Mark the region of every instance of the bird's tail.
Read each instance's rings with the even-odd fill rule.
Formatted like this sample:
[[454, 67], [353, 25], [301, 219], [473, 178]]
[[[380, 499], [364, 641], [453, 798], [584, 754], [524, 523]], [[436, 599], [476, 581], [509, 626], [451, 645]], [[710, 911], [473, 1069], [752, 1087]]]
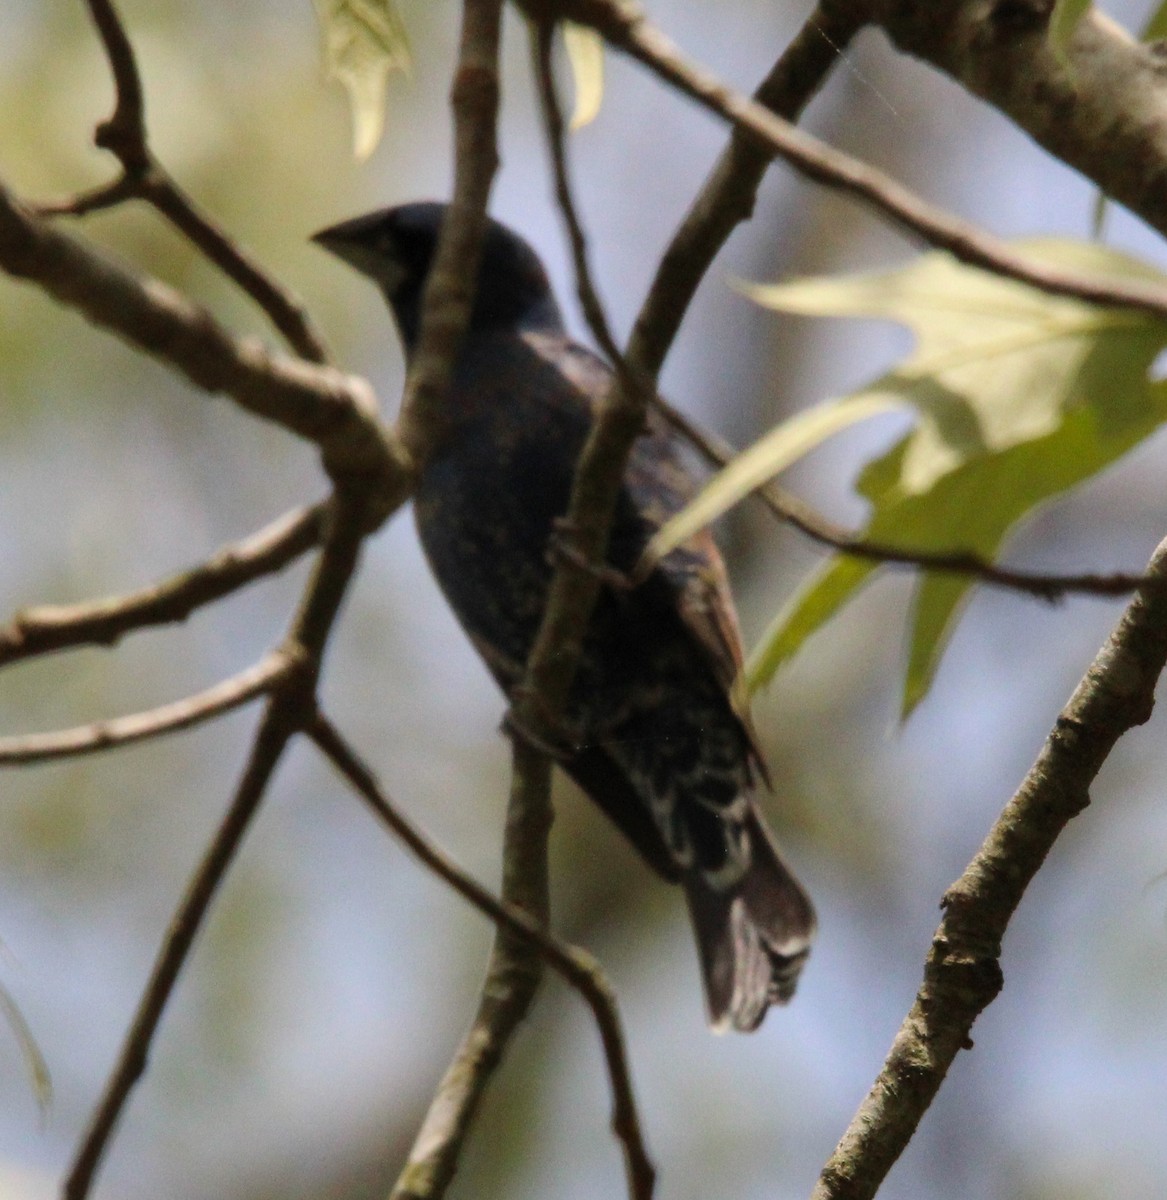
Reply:
[[751, 801], [743, 826], [750, 854], [747, 868], [734, 882], [724, 883], [697, 868], [686, 873], [683, 883], [698, 946], [711, 1025], [717, 1033], [732, 1029], [745, 1032], [758, 1028], [770, 1004], [787, 1002], [795, 991], [798, 975], [808, 955], [816, 924], [813, 908], [806, 893], [783, 862], [775, 841]]

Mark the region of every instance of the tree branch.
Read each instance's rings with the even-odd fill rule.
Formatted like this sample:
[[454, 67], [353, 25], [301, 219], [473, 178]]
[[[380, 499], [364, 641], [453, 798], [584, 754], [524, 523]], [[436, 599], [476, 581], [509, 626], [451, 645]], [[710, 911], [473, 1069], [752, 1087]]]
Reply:
[[565, 125], [556, 90], [553, 67], [554, 24], [545, 22], [531, 25], [532, 51], [544, 130], [551, 160], [557, 202], [566, 226], [572, 255], [578, 297], [589, 328], [600, 349], [618, 371], [627, 369], [623, 354], [613, 335], [593, 280], [588, 262], [587, 239], [574, 202], [565, 147]]
[[323, 536], [329, 507], [324, 503], [291, 512], [242, 541], [223, 548], [205, 562], [171, 578], [132, 593], [73, 605], [46, 605], [19, 611], [8, 628], [0, 628], [0, 667], [37, 655], [85, 645], [113, 645], [129, 632], [154, 625], [184, 621], [195, 609], [216, 601], [258, 579], [278, 571], [318, 543]]
[[823, 0], [830, 9], [858, 9], [864, 19], [880, 25], [898, 49], [931, 63], [1008, 117], [1049, 152], [1084, 175], [1158, 231], [1167, 236], [1167, 88], [1161, 56], [1155, 47], [1139, 43], [1096, 7], [1090, 7], [1064, 51], [1055, 50], [1046, 36], [1052, 5], [1035, 0], [947, 0], [942, 4], [921, 5], [901, 0]]
[[425, 288], [419, 341], [410, 368], [397, 429], [403, 446], [416, 463], [422, 464], [446, 427], [444, 405], [453, 368], [473, 303], [490, 191], [498, 165], [496, 122], [500, 90], [497, 59], [497, 40], [502, 0], [464, 0], [460, 48], [450, 98], [454, 119], [455, 157], [453, 190]]
[[131, 42], [111, 0], [88, 0], [88, 5], [106, 53], [115, 82], [116, 98], [113, 116], [96, 126], [94, 144], [113, 153], [120, 161], [123, 173], [109, 184], [65, 200], [37, 206], [41, 215], [81, 215], [139, 197], [161, 213], [259, 306], [296, 352], [310, 361], [322, 363], [330, 359], [324, 341], [301, 302], [272, 277], [199, 208], [155, 158], [148, 144], [143, 90]]
[[[430, 870], [514, 939], [533, 949], [579, 993], [592, 1011], [600, 1033], [613, 1097], [613, 1129], [623, 1145], [634, 1197], [650, 1197], [653, 1177], [636, 1109], [626, 1051], [615, 995], [598, 962], [587, 952], [556, 939], [525, 909], [497, 898], [436, 847], [394, 806], [373, 775], [326, 717], [319, 715], [309, 734], [320, 749], [362, 797], [379, 820]], [[476, 1055], [459, 1060], [440, 1085], [438, 1094], [456, 1102], [434, 1105], [419, 1140], [436, 1147], [456, 1147], [464, 1140], [472, 1108], [459, 1100], [462, 1089], [482, 1091], [505, 1043], [495, 1023], [480, 1014], [474, 1026], [479, 1036], [473, 1039]], [[413, 1174], [397, 1186], [404, 1195], [432, 1195], [436, 1160], [447, 1161], [439, 1152], [425, 1165], [412, 1163]], [[530, 887], [530, 870], [508, 858], [508, 867]], [[538, 872], [546, 857], [531, 865]], [[483, 1006], [491, 1002], [485, 992]]]
[[273, 354], [255, 339], [235, 339], [205, 310], [158, 280], [139, 277], [33, 214], [0, 183], [0, 268], [16, 277], [31, 280], [56, 299], [136, 347], [174, 367], [203, 390], [229, 395], [239, 406], [320, 445], [329, 472], [378, 474], [384, 482], [381, 520], [408, 496], [412, 481], [408, 459], [397, 440], [378, 418], [376, 399], [365, 382], [331, 368]]
[[[419, 467], [445, 429], [444, 403], [455, 358], [471, 311], [489, 193], [497, 166], [496, 128], [499, 90], [498, 70], [501, 0], [464, 0], [458, 62], [451, 94], [455, 126], [455, 175], [452, 201], [446, 215], [425, 293], [420, 341], [408, 377], [399, 428], [402, 442]], [[440, 1083], [392, 1193], [392, 1200], [438, 1200], [450, 1185], [484, 1091], [510, 1039], [529, 1009], [540, 979], [542, 960], [527, 942], [499, 928], [474, 1020]], [[525, 768], [516, 749], [503, 853], [503, 900], [526, 910], [540, 927], [549, 924], [546, 841], [550, 821], [549, 764], [536, 762], [538, 779]]]
[[252, 667], [208, 689], [179, 701], [140, 713], [111, 719], [57, 732], [0, 738], [0, 765], [26, 765], [102, 751], [191, 727], [226, 713], [276, 689], [295, 667], [287, 651], [277, 650]]
[[[925, 201], [887, 174], [832, 147], [788, 123], [684, 57], [670, 40], [644, 17], [640, 7], [629, 0], [576, 0], [563, 5], [566, 15], [595, 27], [613, 46], [635, 58], [675, 88], [754, 138], [769, 153], [782, 158], [809, 179], [861, 199], [904, 231], [966, 263], [1056, 295], [1067, 296], [1095, 304], [1130, 308], [1167, 320], [1167, 289], [1161, 285], [1107, 278], [1061, 269], [1026, 259], [1005, 242]], [[1166, 158], [1159, 160], [1160, 169], [1167, 169]]]
[[[775, 153], [735, 126], [729, 142], [666, 249], [629, 338], [628, 354], [656, 378], [699, 284], [734, 229], [752, 216], [758, 189]], [[837, 7], [828, 10], [820, 3], [753, 94], [755, 102], [790, 122], [797, 119], [840, 59], [861, 24], [853, 10]]]
[[[629, 340], [628, 359], [656, 377], [701, 279], [735, 226], [750, 216], [762, 176], [776, 154], [736, 126], [730, 142], [666, 250]], [[1145, 574], [1113, 573], [1052, 574], [1008, 569], [968, 552], [928, 552], [868, 541], [831, 522], [774, 482], [754, 492], [772, 513], [818, 543], [855, 557], [896, 565], [975, 576], [983, 582], [1055, 601], [1072, 592], [1109, 597], [1129, 594], [1147, 582]], [[865, 19], [859, 9], [823, 3], [815, 10], [755, 92], [754, 102], [789, 120], [798, 116]], [[586, 261], [586, 240], [571, 198], [563, 140], [563, 123], [550, 70], [550, 26], [537, 27], [537, 75], [560, 207], [568, 227], [581, 305], [597, 343], [616, 365], [624, 361], [607, 326]], [[665, 419], [715, 466], [727, 465], [734, 453], [656, 395], [651, 401]]]
[[[1162, 587], [1162, 583], [1143, 574], [1120, 573], [1051, 574], [1004, 568], [969, 552], [936, 552], [911, 549], [867, 540], [835, 524], [794, 494], [772, 481], [750, 493], [777, 518], [819, 544], [851, 556], [894, 566], [906, 566], [925, 570], [974, 576], [983, 583], [1025, 593], [1052, 603], [1072, 593], [1105, 597], [1126, 596], [1142, 587]], [[653, 403], [666, 421], [716, 468], [727, 465], [736, 452], [716, 436], [701, 428], [659, 396]], [[645, 558], [626, 583], [633, 586], [649, 573], [654, 563]]]
[[1003, 986], [999, 957], [1006, 928], [1026, 889], [1066, 824], [1090, 802], [1088, 789], [1121, 735], [1149, 719], [1154, 703], [1154, 688], [1167, 660], [1167, 543], [1162, 543], [1151, 560], [1147, 575], [1160, 586], [1137, 594], [1060, 715], [1039, 756], [963, 875], [943, 896], [944, 918], [934, 937], [917, 998], [894, 1041], [882, 1071], [825, 1168], [812, 1196], [814, 1200], [870, 1200], [912, 1136], [959, 1050], [972, 1047], [969, 1035], [976, 1018]]
[[115, 1065], [77, 1151], [63, 1190], [64, 1200], [85, 1200], [132, 1089], [145, 1071], [149, 1051], [166, 1006], [208, 910], [264, 796], [278, 762], [294, 734], [312, 723], [315, 711], [315, 693], [326, 645], [359, 560], [360, 548], [380, 503], [373, 481], [358, 479], [351, 489], [339, 488], [330, 528], [284, 648], [294, 664], [273, 693], [260, 724], [244, 773], [230, 806], [173, 917]]

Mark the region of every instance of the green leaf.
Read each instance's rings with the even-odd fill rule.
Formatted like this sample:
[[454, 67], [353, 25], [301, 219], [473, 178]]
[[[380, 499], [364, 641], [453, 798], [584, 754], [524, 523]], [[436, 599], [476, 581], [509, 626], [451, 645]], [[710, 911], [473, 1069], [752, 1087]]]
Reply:
[[[853, 397], [893, 395], [918, 409], [918, 426], [862, 472], [856, 488], [873, 506], [863, 537], [909, 550], [970, 552], [995, 558], [1009, 532], [1036, 507], [1108, 466], [1167, 420], [1167, 390], [1147, 374], [1167, 339], [1167, 325], [1151, 317], [1048, 295], [960, 264], [943, 254], [928, 254], [902, 271], [843, 279], [810, 280], [752, 291], [771, 306], [802, 313], [889, 317], [911, 326], [917, 346], [899, 365]], [[872, 576], [872, 563], [835, 556], [775, 619], [747, 666], [750, 687], [759, 687]], [[902, 711], [907, 715], [926, 694], [973, 578], [933, 571], [920, 577], [913, 600]], [[1022, 247], [1031, 257], [1094, 274], [1164, 279], [1145, 265], [1091, 243], [1041, 241]]]
[[592, 122], [600, 111], [604, 87], [603, 37], [595, 30], [566, 20], [563, 24], [564, 42], [572, 75], [574, 94], [574, 106], [569, 127], [573, 132]]
[[0, 1013], [14, 1034], [22, 1054], [35, 1097], [42, 1114], [46, 1113], [51, 1103], [52, 1095], [52, 1084], [47, 1063], [23, 1014], [9, 992], [0, 983]]
[[325, 69], [328, 78], [337, 80], [348, 92], [353, 121], [355, 158], [362, 161], [370, 156], [380, 140], [384, 129], [386, 80], [393, 70], [409, 71], [411, 59], [406, 31], [392, 0], [315, 0], [322, 32]]
[[850, 399], [825, 403], [800, 413], [777, 427], [737, 457], [715, 476], [683, 510], [663, 525], [650, 541], [636, 573], [645, 573], [667, 554], [832, 435], [857, 422], [901, 406], [904, 402], [895, 397], [862, 394]]
[[1167, 0], [1154, 10], [1140, 36], [1140, 40], [1146, 42], [1156, 41], [1167, 37]]
[[1079, 24], [1091, 6], [1091, 0], [1056, 0], [1049, 24], [1049, 38], [1055, 53], [1064, 64], [1068, 64], [1067, 53], [1069, 44]]

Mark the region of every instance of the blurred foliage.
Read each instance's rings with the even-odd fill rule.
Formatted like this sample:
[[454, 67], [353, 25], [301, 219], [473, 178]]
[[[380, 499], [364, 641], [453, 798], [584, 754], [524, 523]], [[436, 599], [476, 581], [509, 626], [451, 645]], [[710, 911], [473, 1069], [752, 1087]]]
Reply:
[[[792, 417], [717, 473], [698, 496], [653, 539], [648, 558], [656, 559], [824, 440], [856, 421], [897, 407], [915, 410], [917, 427], [861, 470], [856, 488], [874, 512], [860, 536], [909, 551], [969, 552], [994, 562], [1009, 531], [1052, 497], [1088, 480], [1156, 431], [1167, 415], [1167, 387], [1151, 378], [1152, 365], [1167, 342], [1167, 324], [1145, 313], [1108, 309], [1041, 291], [961, 264], [947, 254], [932, 253], [895, 272], [803, 280], [746, 289], [764, 307], [805, 315], [879, 317], [901, 321], [913, 331], [917, 345], [907, 356], [859, 392]], [[880, 569], [878, 562], [838, 554], [821, 569], [777, 617], [750, 659], [750, 688], [759, 688]], [[926, 696], [974, 576], [921, 572], [913, 607], [903, 703], [905, 717]], [[1046, 240], [1018, 247], [1034, 259], [1089, 275], [1164, 280], [1148, 265], [1091, 243]]]
[[385, 122], [385, 90], [388, 77], [394, 71], [410, 72], [411, 59], [408, 39], [404, 25], [392, 0], [317, 0], [316, 7], [322, 30], [326, 74], [341, 84], [347, 92], [352, 113], [354, 157], [363, 162], [373, 153], [381, 139]]
[[[815, 892], [824, 930], [798, 1000], [751, 1040], [708, 1037], [683, 907], [569, 786], [558, 789], [553, 868], [557, 927], [599, 953], [618, 986], [663, 1199], [802, 1195], [877, 1066], [915, 988], [942, 890], [970, 854], [1114, 612], [1080, 603], [1055, 614], [1007, 597], [976, 597], [930, 701], [894, 742], [896, 637], [909, 592], [892, 582], [864, 594], [759, 698], [758, 719], [777, 787], [764, 803]], [[473, 1005], [492, 930], [391, 844], [312, 755], [292, 755], [199, 942], [102, 1181], [108, 1197], [383, 1196]], [[1161, 1164], [1161, 906], [1138, 891], [1162, 866], [1161, 754], [1134, 741], [1010, 934], [1007, 989], [945, 1093], [951, 1122], [929, 1118], [886, 1195], [921, 1200], [956, 1172], [967, 1200], [1054, 1190], [1155, 1200], [1134, 1152]], [[197, 392], [23, 286], [0, 277], [0, 619], [22, 605], [119, 592], [180, 568], [324, 489], [313, 454], [263, 425]], [[0, 1037], [0, 1196], [49, 1197], [106, 1073], [176, 900], [233, 787], [255, 719], [253, 710], [166, 742], [5, 777], [0, 817], [0, 935], [12, 951], [3, 976], [39, 1039], [57, 1084], [52, 1120], [39, 1132], [18, 1048]], [[344, 366], [373, 375], [390, 410], [402, 364], [376, 297], [306, 244], [309, 230], [382, 203], [441, 193], [449, 179], [448, 83], [458, 6], [400, 2], [417, 72], [390, 78], [385, 139], [366, 169], [352, 163], [349, 110], [322, 78], [312, 13], [267, 0], [228, 10], [171, 0], [121, 0], [144, 75], [153, 148], [203, 207], [309, 302]], [[496, 882], [507, 764], [496, 695], [428, 580], [410, 529], [398, 520], [374, 543], [328, 663], [327, 702], [401, 804], [480, 879]], [[577, 999], [552, 979], [494, 1091], [452, 1196], [615, 1195], [622, 1178], [593, 1031]], [[614, 313], [632, 313], [659, 249], [724, 137], [713, 123], [612, 58], [599, 117], [572, 145], [582, 202]], [[1000, 146], [981, 109], [872, 41], [849, 55], [810, 122], [930, 193], [1007, 223], [993, 204], [1055, 193], [1042, 215], [1087, 201], [1028, 181], [1029, 145]], [[174, 628], [4, 672], [0, 708], [4, 732], [57, 727], [171, 700], [243, 666], [280, 636], [305, 571], [302, 565]], [[761, 319], [724, 287], [717, 267], [687, 323], [669, 391], [740, 438], [880, 370], [887, 337]], [[24, 197], [54, 198], [109, 179], [114, 165], [89, 140], [113, 102], [107, 66], [80, 5], [57, 1], [11, 6], [0, 51], [0, 172]], [[863, 215], [777, 175], [752, 225], [727, 250], [727, 269], [748, 277], [884, 260], [901, 247]], [[275, 340], [260, 314], [150, 211], [135, 204], [69, 226], [204, 303], [234, 329]], [[520, 23], [509, 21], [499, 208], [561, 268]], [[661, 25], [749, 87], [805, 13], [765, 0], [717, 6], [653, 5]], [[814, 559], [807, 546], [747, 513], [729, 529], [744, 624], [756, 632]], [[1161, 524], [1161, 463], [1146, 454], [1103, 494], [1107, 547], [1139, 561]], [[832, 504], [877, 434], [860, 425], [795, 471]], [[1018, 537], [1022, 549], [1095, 555], [1085, 500], [1056, 520], [1042, 516]], [[953, 1139], [980, 1116], [988, 1136]]]
[[563, 28], [563, 37], [574, 88], [574, 104], [569, 123], [570, 131], [576, 131], [595, 121], [602, 105], [604, 73], [604, 44], [601, 36], [592, 29], [565, 21]]

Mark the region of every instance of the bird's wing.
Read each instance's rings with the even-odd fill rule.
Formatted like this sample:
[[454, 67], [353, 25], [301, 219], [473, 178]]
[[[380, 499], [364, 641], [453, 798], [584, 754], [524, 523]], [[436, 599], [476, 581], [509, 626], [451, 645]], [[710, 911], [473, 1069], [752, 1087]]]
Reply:
[[[665, 557], [653, 573], [662, 576], [676, 594], [678, 614], [691, 637], [698, 644], [749, 739], [754, 766], [768, 783], [765, 763], [751, 719], [743, 672], [744, 659], [741, 636], [725, 563], [711, 533], [704, 529]], [[628, 487], [648, 526], [648, 537], [692, 498], [698, 484], [677, 456], [673, 435], [663, 421], [650, 415], [649, 432], [639, 440], [630, 458], [626, 479]]]
[[[676, 611], [723, 689], [750, 742], [755, 767], [768, 783], [766, 767], [750, 716], [743, 675], [742, 641], [725, 564], [709, 530], [699, 533], [665, 557], [653, 573], [665, 582], [676, 595]], [[619, 539], [620, 530], [632, 531], [634, 523], [617, 522], [617, 543], [611, 548], [611, 558], [620, 569], [631, 570], [651, 536], [695, 495], [698, 483], [679, 457], [676, 435], [657, 413], [649, 411], [647, 432], [635, 443], [626, 474], [626, 485], [640, 518], [640, 527], [631, 539]], [[581, 346], [569, 342], [564, 359], [565, 373], [582, 393], [594, 401], [603, 395], [613, 376], [607, 364]]]

